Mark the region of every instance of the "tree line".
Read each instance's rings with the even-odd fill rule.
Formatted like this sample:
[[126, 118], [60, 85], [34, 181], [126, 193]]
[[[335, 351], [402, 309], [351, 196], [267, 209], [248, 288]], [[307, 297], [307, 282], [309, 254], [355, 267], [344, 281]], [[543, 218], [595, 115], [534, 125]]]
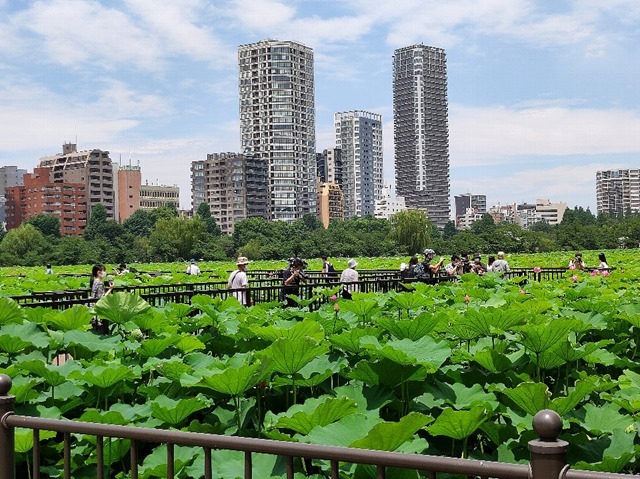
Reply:
[[568, 209], [559, 225], [538, 223], [527, 229], [511, 223], [495, 223], [490, 215], [486, 215], [467, 230], [458, 231], [452, 221], [439, 230], [421, 210], [400, 211], [389, 220], [367, 217], [331, 222], [326, 230], [314, 215], [306, 215], [293, 223], [270, 222], [260, 218], [250, 218], [236, 223], [233, 235], [222, 235], [207, 203], [202, 203], [193, 218], [181, 217], [176, 207], [161, 207], [150, 212], [139, 210], [121, 224], [108, 219], [105, 207], [97, 204], [92, 210], [86, 229], [82, 237], [60, 236], [60, 219], [49, 215], [34, 216], [17, 228], [0, 234], [0, 266], [18, 265], [31, 266], [49, 264], [61, 265], [101, 263], [165, 262], [182, 261], [194, 258], [205, 260], [224, 260], [241, 255], [254, 259], [281, 259], [298, 256], [308, 258], [324, 256], [337, 257], [368, 257], [420, 254], [426, 246], [443, 255], [464, 252], [494, 253], [499, 250], [516, 253], [625, 248], [636, 248], [640, 243], [640, 215], [628, 213], [620, 216], [604, 215], [594, 216], [589, 209], [579, 207]]

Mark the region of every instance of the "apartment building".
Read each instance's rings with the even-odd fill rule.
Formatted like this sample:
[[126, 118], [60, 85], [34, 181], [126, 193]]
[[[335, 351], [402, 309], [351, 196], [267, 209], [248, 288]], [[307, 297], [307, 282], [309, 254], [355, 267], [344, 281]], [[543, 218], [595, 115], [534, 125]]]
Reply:
[[596, 200], [597, 214], [625, 215], [627, 212], [636, 213], [640, 212], [640, 168], [634, 168], [632, 169], [604, 170], [596, 172]]

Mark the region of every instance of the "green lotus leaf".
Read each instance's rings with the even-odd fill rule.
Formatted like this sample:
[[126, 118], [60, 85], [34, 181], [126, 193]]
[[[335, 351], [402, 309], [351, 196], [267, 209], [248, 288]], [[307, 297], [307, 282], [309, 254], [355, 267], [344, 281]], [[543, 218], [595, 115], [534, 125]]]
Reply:
[[394, 451], [407, 441], [413, 437], [415, 433], [434, 420], [432, 417], [416, 412], [412, 412], [402, 418], [397, 422], [386, 422], [377, 424], [368, 432], [366, 436], [350, 444], [349, 447], [387, 451]]
[[575, 321], [555, 319], [546, 324], [529, 324], [521, 327], [520, 330], [522, 337], [520, 341], [525, 347], [537, 354], [551, 348], [560, 342], [567, 339], [568, 333], [575, 330]]
[[360, 339], [366, 336], [375, 337], [379, 332], [375, 327], [368, 327], [350, 329], [339, 334], [334, 334], [329, 337], [329, 341], [338, 348], [346, 352], [353, 354], [359, 354], [363, 349]]
[[394, 318], [384, 317], [377, 320], [378, 325], [391, 333], [396, 339], [404, 339], [417, 340], [429, 334], [438, 324], [443, 319], [443, 315], [435, 315], [426, 311], [421, 313], [414, 318], [409, 320], [397, 320]]
[[352, 312], [358, 316], [361, 320], [365, 318], [370, 318], [374, 314], [380, 310], [377, 301], [373, 300], [374, 299], [359, 298], [358, 301], [354, 301], [344, 300], [339, 302], [341, 312]]
[[265, 357], [273, 359], [273, 369], [278, 372], [284, 374], [294, 374], [301, 370], [304, 366], [317, 357], [328, 352], [329, 348], [325, 343], [319, 343], [314, 339], [307, 337], [302, 337], [296, 339], [282, 338], [278, 339], [267, 348], [259, 353], [260, 357]]
[[325, 426], [318, 426], [305, 436], [297, 436], [297, 439], [301, 442], [323, 445], [330, 445], [348, 447], [355, 442], [366, 437], [374, 426], [382, 422], [377, 411], [368, 411], [350, 414], [337, 421]]
[[268, 341], [273, 342], [281, 338], [288, 338], [294, 340], [303, 337], [309, 337], [319, 341], [323, 340], [325, 336], [324, 328], [317, 322], [312, 320], [306, 319], [296, 323], [292, 326], [289, 324], [283, 324], [281, 328], [277, 325], [273, 325], [260, 327], [253, 327], [252, 329], [255, 335]]
[[487, 409], [481, 406], [477, 406], [469, 410], [457, 411], [450, 408], [445, 408], [433, 424], [426, 428], [430, 434], [444, 436], [452, 438], [456, 440], [462, 440], [468, 437], [476, 431], [488, 418]]
[[380, 384], [392, 387], [394, 387], [408, 381], [422, 381], [428, 376], [429, 372], [426, 367], [418, 364], [405, 365], [386, 359], [373, 362], [374, 361], [363, 360], [357, 363], [347, 375], [349, 378], [359, 380], [371, 385], [376, 385]]
[[[168, 477], [167, 470], [167, 445], [159, 445], [150, 454], [145, 457], [143, 463], [140, 467], [138, 477], [141, 479], [149, 479], [164, 478]], [[186, 446], [174, 446], [174, 470], [176, 477], [181, 477], [183, 469], [192, 464], [195, 458], [193, 448]]]
[[30, 361], [24, 361], [20, 362], [19, 367], [24, 370], [32, 373], [43, 379], [48, 384], [51, 386], [58, 386], [62, 384], [66, 381], [66, 377], [55, 367], [47, 365], [44, 361], [38, 360], [32, 360]]
[[[245, 477], [245, 457], [244, 452], [240, 451], [222, 450], [216, 450], [211, 452], [214, 465], [214, 473], [213, 477], [216, 479], [235, 478], [241, 478]], [[269, 454], [252, 454], [252, 469], [254, 478], [277, 478], [286, 477], [285, 463], [278, 456]], [[180, 477], [197, 478], [205, 477], [204, 464], [204, 453], [201, 449], [195, 452], [191, 447], [193, 462], [184, 468], [186, 476]], [[159, 463], [157, 467], [161, 467], [162, 456], [159, 453], [158, 458]], [[164, 476], [161, 474], [153, 477], [167, 477], [165, 472]], [[297, 473], [294, 478], [299, 479], [299, 475]], [[160, 474], [162, 469], [157, 469]], [[166, 463], [166, 452], [164, 459]]]
[[164, 332], [168, 329], [170, 329], [170, 324], [166, 315], [155, 311], [152, 311], [148, 313], [135, 316], [131, 321], [142, 331], [152, 331], [156, 333], [160, 333]]
[[10, 354], [14, 354], [32, 347], [43, 349], [49, 346], [50, 339], [48, 335], [39, 329], [37, 324], [26, 322], [20, 324], [14, 323], [4, 325], [0, 330], [0, 350], [4, 351]]
[[138, 350], [138, 353], [145, 357], [156, 357], [172, 346], [180, 341], [181, 337], [177, 334], [173, 334], [165, 337], [149, 339], [142, 341]]
[[[120, 425], [128, 425], [129, 423], [120, 412], [114, 411], [101, 411], [92, 408], [87, 410], [80, 416], [79, 421], [105, 424]], [[88, 439], [92, 438], [92, 436], [86, 436]]]
[[451, 355], [451, 350], [445, 341], [438, 341], [429, 336], [425, 336], [415, 341], [409, 339], [391, 340], [382, 345], [374, 338], [367, 338], [367, 344], [363, 341], [363, 345], [371, 354], [379, 357], [383, 357], [402, 365], [413, 365], [417, 364], [426, 367], [429, 372], [435, 372]]
[[132, 379], [135, 377], [133, 370], [129, 367], [116, 363], [109, 364], [105, 363], [102, 364], [92, 364], [82, 371], [74, 371], [69, 374], [70, 378], [79, 380], [96, 387], [103, 389], [111, 388], [118, 383], [125, 380]]
[[526, 312], [520, 312], [502, 308], [486, 307], [479, 310], [471, 308], [467, 309], [463, 317], [459, 319], [458, 324], [462, 325], [478, 333], [478, 336], [489, 336], [503, 334], [517, 325], [524, 324], [527, 316]]
[[185, 318], [191, 314], [195, 309], [195, 305], [191, 304], [175, 303], [170, 303], [165, 306], [165, 313], [166, 315], [179, 320]]
[[617, 428], [625, 430], [634, 424], [635, 420], [632, 416], [619, 414], [619, 407], [614, 404], [606, 404], [600, 407], [593, 404], [586, 404], [584, 407], [584, 419], [580, 425], [587, 431], [595, 435], [605, 434]]
[[108, 352], [121, 349], [120, 338], [115, 336], [100, 336], [91, 332], [79, 331], [69, 331], [64, 334], [64, 344], [67, 346], [77, 346], [92, 352]]
[[434, 299], [426, 297], [422, 295], [409, 292], [401, 292], [390, 297], [388, 304], [396, 308], [406, 310], [416, 311], [420, 308], [426, 307], [430, 307], [434, 305]]
[[342, 398], [322, 397], [324, 398], [308, 399], [303, 405], [291, 407], [282, 417], [280, 417], [275, 425], [278, 428], [289, 429], [301, 434], [308, 435], [312, 429], [318, 426], [322, 427], [335, 422], [350, 414], [355, 413], [358, 409], [356, 403], [352, 399]]
[[158, 373], [164, 376], [173, 381], [179, 382], [182, 374], [192, 371], [192, 367], [188, 365], [179, 360], [170, 360], [158, 364], [156, 369]]
[[594, 451], [595, 455], [602, 458], [602, 461], [596, 462], [590, 462], [580, 461], [575, 464], [575, 469], [585, 469], [613, 473], [621, 473], [636, 455], [634, 443], [637, 433], [636, 431], [627, 431], [617, 428], [612, 430], [611, 435], [606, 438], [606, 441], [602, 441], [602, 446], [609, 444], [602, 452], [598, 451]]
[[478, 364], [490, 372], [495, 373], [501, 373], [511, 368], [512, 364], [511, 360], [504, 354], [492, 348], [489, 348], [476, 352], [472, 358]]
[[547, 386], [542, 383], [524, 382], [513, 388], [504, 389], [502, 393], [511, 399], [517, 406], [530, 415], [534, 415], [541, 410], [549, 408], [550, 400], [550, 393]]
[[221, 393], [233, 396], [239, 396], [262, 381], [268, 372], [268, 368], [269, 360], [266, 358], [262, 360], [254, 360], [253, 364], [230, 365], [225, 369], [218, 373], [204, 376], [198, 384]]
[[10, 392], [11, 395], [15, 396], [17, 404], [25, 403], [40, 396], [40, 394], [34, 389], [43, 381], [39, 378], [35, 378], [19, 375], [12, 377], [12, 386]]
[[83, 305], [75, 305], [71, 308], [60, 311], [54, 311], [51, 313], [46, 315], [46, 320], [48, 324], [54, 326], [54, 328], [63, 331], [67, 331], [76, 330], [85, 331], [91, 328], [91, 320], [93, 316], [89, 308]]
[[22, 323], [26, 316], [24, 311], [13, 299], [2, 297], [4, 298], [0, 298], [0, 325], [3, 325], [15, 323]]
[[581, 403], [588, 396], [595, 391], [596, 387], [592, 382], [588, 381], [579, 380], [566, 397], [556, 398], [551, 401], [550, 408], [558, 413], [562, 417], [575, 409], [577, 405]]
[[[428, 388], [426, 393], [431, 395], [436, 400], [441, 399], [448, 403], [455, 409], [467, 409], [479, 404], [490, 407], [493, 410], [497, 409], [499, 404], [494, 393], [486, 392], [480, 384], [475, 384], [470, 387], [465, 386], [464, 384], [458, 383], [449, 384], [438, 381], [433, 386]], [[420, 402], [420, 396], [415, 400]]]
[[174, 400], [164, 395], [160, 395], [155, 398], [151, 404], [154, 417], [161, 420], [170, 425], [175, 427], [183, 422], [192, 414], [209, 406], [209, 402], [201, 395], [191, 398]]
[[96, 314], [100, 317], [108, 320], [116, 324], [124, 324], [139, 316], [146, 314], [152, 308], [147, 302], [139, 296], [135, 294], [123, 292], [116, 292], [102, 296], [94, 306]]
[[189, 334], [185, 334], [175, 344], [176, 348], [177, 348], [184, 353], [189, 353], [198, 350], [202, 350], [206, 349], [205, 344], [199, 339], [195, 336]]

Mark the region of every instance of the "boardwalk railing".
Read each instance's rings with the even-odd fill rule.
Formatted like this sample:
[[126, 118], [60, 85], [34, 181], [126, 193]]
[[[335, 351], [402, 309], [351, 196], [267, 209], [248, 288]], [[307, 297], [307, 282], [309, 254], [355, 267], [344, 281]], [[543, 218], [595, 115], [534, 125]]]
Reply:
[[[104, 437], [131, 439], [128, 468], [132, 479], [137, 479], [139, 465], [143, 458], [139, 456], [138, 443], [167, 444], [166, 479], [175, 478], [174, 449], [176, 445], [196, 447], [204, 449], [204, 479], [212, 479], [216, 467], [214, 450], [244, 451], [244, 479], [254, 478], [252, 455], [256, 453], [282, 456], [286, 465], [286, 479], [293, 479], [297, 472], [309, 474], [302, 465], [314, 460], [329, 461], [329, 474], [332, 479], [340, 478], [340, 463], [367, 464], [377, 468], [377, 479], [385, 479], [387, 468], [401, 468], [426, 472], [430, 479], [437, 479], [437, 473], [459, 474], [485, 478], [516, 479], [629, 479], [628, 475], [569, 470], [567, 459], [568, 443], [557, 438], [562, 428], [562, 418], [552, 410], [542, 410], [533, 418], [533, 427], [539, 439], [529, 441], [530, 461], [529, 465], [452, 458], [308, 444], [240, 437], [135, 427], [39, 418], [14, 414], [15, 397], [10, 395], [11, 383], [9, 376], [0, 374], [0, 479], [16, 479], [14, 436], [16, 427], [32, 429], [34, 433], [33, 456], [33, 479], [40, 479], [41, 473], [39, 431], [53, 431], [62, 434], [62, 450], [63, 478], [72, 478], [71, 457], [72, 433], [96, 436], [96, 478], [104, 479]], [[304, 460], [295, 462], [296, 457]]]

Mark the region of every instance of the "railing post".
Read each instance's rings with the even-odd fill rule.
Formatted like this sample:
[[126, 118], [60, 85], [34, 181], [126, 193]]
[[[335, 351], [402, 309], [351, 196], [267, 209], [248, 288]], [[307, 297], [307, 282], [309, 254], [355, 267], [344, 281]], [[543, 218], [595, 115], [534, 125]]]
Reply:
[[534, 479], [562, 479], [563, 473], [568, 469], [567, 458], [568, 442], [557, 439], [562, 430], [562, 418], [554, 411], [546, 409], [540, 411], [534, 416], [533, 423], [533, 428], [539, 439], [529, 441], [531, 478]]
[[15, 397], [8, 394], [12, 385], [11, 378], [5, 374], [0, 374], [0, 479], [15, 479], [14, 441], [14, 428], [5, 426], [5, 421], [6, 417], [14, 412]]

